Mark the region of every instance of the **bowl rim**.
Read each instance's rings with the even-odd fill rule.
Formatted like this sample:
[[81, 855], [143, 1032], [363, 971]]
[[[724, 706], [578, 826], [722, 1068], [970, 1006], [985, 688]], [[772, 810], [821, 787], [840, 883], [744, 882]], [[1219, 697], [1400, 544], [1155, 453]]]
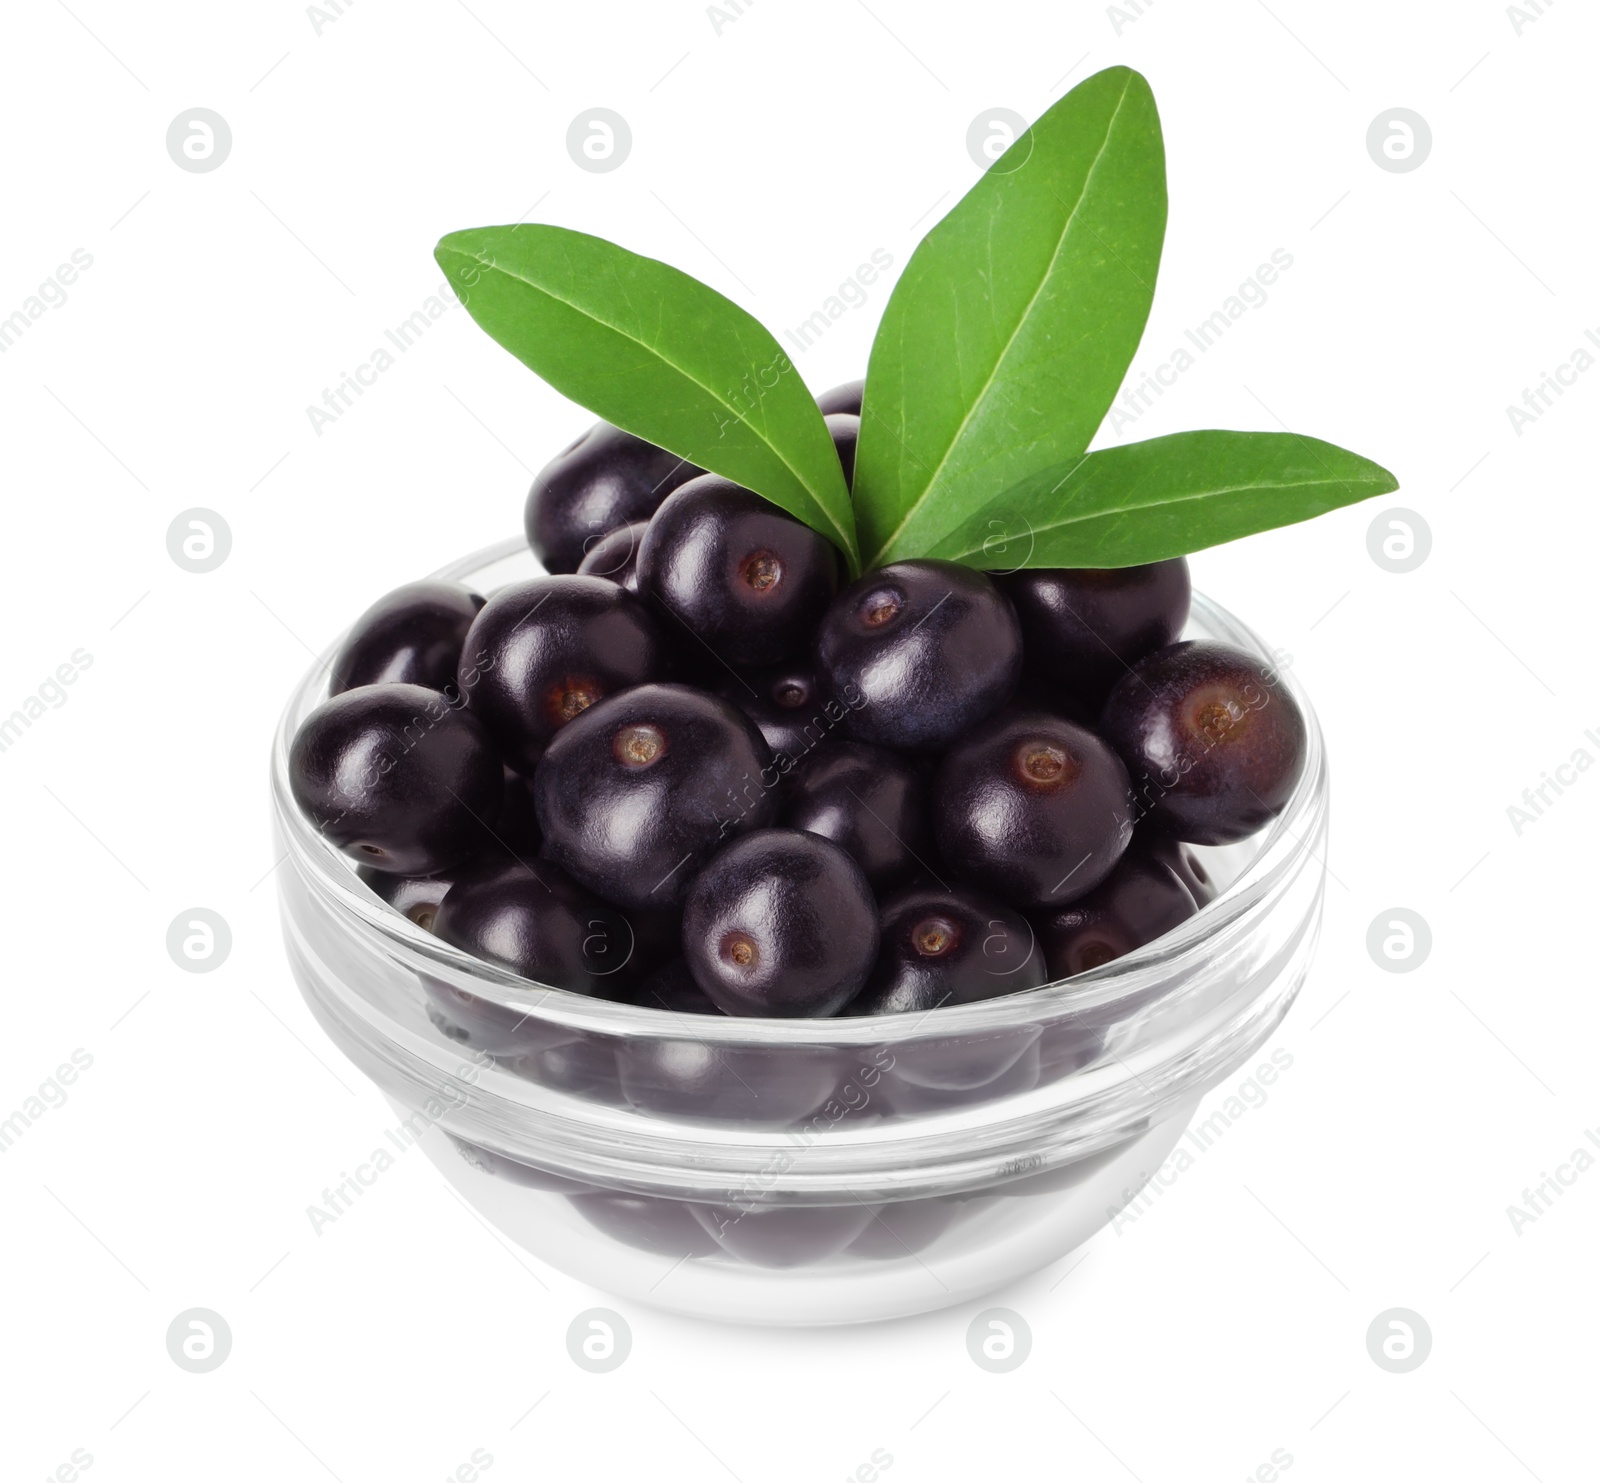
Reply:
[[[425, 972], [477, 997], [564, 1028], [624, 1038], [683, 1039], [686, 1021], [693, 1021], [693, 1038], [711, 1046], [771, 1047], [802, 1046], [862, 1047], [1006, 1031], [1096, 1011], [1096, 1022], [1123, 1001], [1134, 1001], [1208, 959], [1227, 928], [1252, 915], [1312, 858], [1324, 873], [1327, 865], [1316, 853], [1328, 792], [1325, 744], [1314, 707], [1293, 673], [1253, 630], [1203, 593], [1194, 593], [1191, 608], [1212, 632], [1264, 663], [1300, 707], [1306, 723], [1306, 753], [1297, 787], [1281, 813], [1261, 832], [1255, 855], [1234, 878], [1193, 916], [1154, 942], [1086, 973], [995, 998], [913, 1014], [844, 1018], [766, 1018], [696, 1015], [601, 999], [538, 983], [479, 959], [435, 937], [377, 896], [356, 874], [356, 863], [323, 836], [295, 805], [289, 783], [288, 752], [300, 720], [325, 694], [328, 674], [348, 628], [325, 649], [292, 690], [275, 729], [271, 762], [271, 795], [283, 853], [277, 868], [293, 867], [328, 908], [414, 970]], [[524, 539], [511, 536], [444, 564], [428, 580], [460, 582], [529, 551]]]

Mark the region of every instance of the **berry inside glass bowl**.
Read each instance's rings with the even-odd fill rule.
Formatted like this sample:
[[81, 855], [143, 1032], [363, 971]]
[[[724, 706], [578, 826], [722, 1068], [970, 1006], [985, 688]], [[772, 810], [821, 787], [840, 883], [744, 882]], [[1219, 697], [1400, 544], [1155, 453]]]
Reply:
[[[1320, 915], [1327, 786], [1316, 719], [1291, 673], [1273, 676], [1306, 725], [1302, 771], [1279, 816], [1245, 840], [1190, 848], [1142, 818], [1112, 874], [1065, 906], [1028, 909], [950, 877], [932, 839], [904, 830], [916, 853], [892, 860], [846, 804], [852, 790], [892, 823], [934, 806], [937, 766], [923, 758], [885, 771], [880, 752], [843, 734], [848, 705], [810, 694], [788, 769], [734, 705], [750, 766], [770, 781], [776, 831], [746, 797], [727, 810], [734, 845], [805, 829], [867, 889], [866, 861], [882, 862], [879, 943], [858, 992], [831, 1017], [732, 1015], [699, 985], [684, 947], [681, 909], [616, 905], [553, 863], [509, 782], [476, 856], [421, 877], [379, 870], [301, 810], [292, 781], [294, 740], [325, 705], [336, 645], [290, 700], [273, 754], [275, 817], [285, 859], [278, 875], [288, 958], [310, 1007], [335, 1042], [392, 1100], [399, 1138], [415, 1140], [476, 1210], [539, 1258], [621, 1296], [709, 1318], [783, 1324], [865, 1322], [964, 1302], [1057, 1258], [1097, 1230], [1170, 1152], [1201, 1093], [1250, 1059], [1286, 1011], [1307, 969]], [[486, 594], [540, 575], [526, 544], [510, 541], [451, 565], [437, 577]], [[1185, 638], [1226, 645], [1270, 669], [1265, 646], [1220, 608], [1198, 595]], [[820, 940], [845, 924], [791, 919]], [[659, 808], [640, 811], [641, 839], [657, 832]], [[644, 735], [625, 757], [640, 764], [656, 739]], [[599, 801], [589, 782], [563, 791]], [[758, 895], [758, 868], [737, 878]]]
[[1109, 67], [1055, 100], [926, 234], [887, 295], [864, 378], [814, 397], [781, 345], [748, 311], [678, 269], [583, 232], [533, 221], [448, 233], [434, 255], [473, 320], [557, 390], [601, 419], [535, 475], [523, 513], [527, 540], [478, 553], [373, 605], [290, 700], [272, 757], [285, 942], [307, 1002], [340, 1046], [393, 1100], [402, 1126], [486, 1218], [556, 1266], [617, 1293], [703, 1316], [775, 1323], [847, 1323], [962, 1303], [1061, 1256], [1132, 1200], [1171, 1150], [1201, 1095], [1258, 1053], [1303, 981], [1320, 918], [1328, 782], [1310, 701], [1251, 631], [1191, 587], [1186, 555], [1396, 489], [1392, 474], [1356, 453], [1299, 433], [1197, 430], [1091, 448], [1129, 373], [1151, 309], [1167, 220], [1166, 153], [1151, 87], [1128, 67]]

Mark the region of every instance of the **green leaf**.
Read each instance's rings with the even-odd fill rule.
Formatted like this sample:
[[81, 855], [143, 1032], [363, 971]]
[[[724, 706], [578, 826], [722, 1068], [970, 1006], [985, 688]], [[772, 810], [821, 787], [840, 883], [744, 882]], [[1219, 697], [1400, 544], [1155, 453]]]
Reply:
[[993, 166], [915, 250], [891, 296], [871, 351], [855, 477], [857, 524], [867, 566], [928, 554], [959, 525], [974, 499], [1007, 489], [1041, 470], [1069, 463], [1084, 451], [1114, 399], [1140, 341], [1152, 300], [1167, 215], [1164, 151], [1155, 102], [1145, 78], [1123, 66], [1097, 73], [1052, 106]]
[[1397, 489], [1395, 477], [1377, 464], [1333, 444], [1293, 433], [1210, 431], [1187, 432], [1088, 453], [1071, 464], [1034, 477], [984, 504], [926, 553], [995, 571], [1027, 567], [1120, 567], [1162, 560], [1269, 529], [1294, 523]]
[[495, 340], [561, 392], [617, 426], [753, 490], [827, 536], [845, 553], [852, 576], [860, 569], [853, 516], [838, 456], [816, 404], [788, 356], [765, 328], [746, 311], [688, 274], [595, 237], [548, 225], [526, 224], [457, 231], [441, 239], [434, 254], [469, 313]]

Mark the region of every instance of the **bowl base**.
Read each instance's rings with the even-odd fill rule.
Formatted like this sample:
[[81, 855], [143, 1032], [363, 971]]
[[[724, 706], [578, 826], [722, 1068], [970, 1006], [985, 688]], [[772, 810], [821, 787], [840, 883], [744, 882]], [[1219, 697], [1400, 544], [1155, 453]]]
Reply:
[[[1198, 1102], [1190, 1102], [1173, 1115], [1112, 1149], [1066, 1168], [989, 1191], [891, 1206], [764, 1211], [744, 1217], [703, 1206], [696, 1221], [680, 1201], [566, 1194], [514, 1182], [435, 1127], [422, 1136], [421, 1147], [466, 1202], [506, 1237], [558, 1271], [622, 1299], [690, 1317], [741, 1324], [817, 1327], [884, 1321], [930, 1312], [973, 1301], [1057, 1261], [1109, 1222], [1173, 1150]], [[795, 1226], [830, 1228], [829, 1248], [806, 1250], [803, 1235], [785, 1245], [783, 1232], [756, 1231], [775, 1216], [800, 1217]], [[735, 1256], [729, 1250], [754, 1251], [756, 1261]]]

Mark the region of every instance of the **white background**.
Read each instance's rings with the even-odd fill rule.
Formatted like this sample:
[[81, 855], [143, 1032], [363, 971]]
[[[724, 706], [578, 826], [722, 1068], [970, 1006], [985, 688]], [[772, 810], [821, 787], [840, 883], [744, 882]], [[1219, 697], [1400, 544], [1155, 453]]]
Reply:
[[[83, 648], [93, 662], [0, 759], [8, 928], [0, 1117], [82, 1048], [94, 1065], [0, 1157], [0, 1474], [38, 1480], [84, 1448], [96, 1479], [442, 1480], [482, 1448], [496, 1477], [843, 1478], [884, 1448], [893, 1478], [1245, 1479], [1282, 1448], [1291, 1479], [1591, 1479], [1599, 1169], [1518, 1233], [1506, 1211], [1600, 1124], [1592, 905], [1600, 771], [1586, 773], [1518, 837], [1506, 809], [1600, 730], [1593, 642], [1597, 370], [1518, 435], [1505, 411], [1600, 327], [1594, 283], [1594, 12], [1570, 2], [1518, 27], [1501, 3], [1254, 0], [1098, 5], [757, 0], [722, 28], [687, 0], [535, 7], [494, 0], [360, 0], [319, 30], [300, 5], [13, 0], [4, 9], [2, 319], [80, 248], [94, 263], [0, 358], [6, 525], [0, 715]], [[1284, 648], [1320, 706], [1337, 787], [1325, 937], [1305, 994], [1274, 1040], [1294, 1066], [1149, 1212], [993, 1299], [1026, 1315], [1035, 1348], [1013, 1374], [988, 1375], [966, 1356], [967, 1308], [863, 1331], [784, 1332], [708, 1327], [628, 1306], [635, 1350], [614, 1374], [587, 1375], [566, 1357], [566, 1324], [605, 1297], [502, 1247], [426, 1165], [403, 1160], [344, 1220], [314, 1236], [305, 1207], [380, 1140], [390, 1109], [322, 1037], [298, 999], [279, 946], [264, 781], [271, 724], [307, 657], [380, 592], [517, 528], [529, 474], [588, 422], [453, 310], [320, 437], [305, 412], [439, 286], [429, 249], [443, 231], [526, 216], [600, 233], [701, 275], [781, 332], [805, 319], [876, 248], [903, 265], [920, 234], [978, 175], [964, 142], [975, 115], [1002, 106], [1032, 118], [1073, 81], [1117, 61], [1151, 77], [1168, 134], [1172, 226], [1141, 367], [1160, 362], [1278, 247], [1294, 261], [1270, 292], [1126, 437], [1197, 427], [1292, 428], [1349, 445], [1397, 470], [1401, 494], [1195, 559], [1196, 580]], [[814, 390], [860, 373], [886, 287], [795, 359]], [[584, 174], [565, 153], [568, 123], [595, 105], [628, 118], [634, 152], [615, 173]], [[163, 945], [169, 921], [194, 905], [222, 913], [234, 948], [214, 974], [180, 973]], [[191, 1376], [167, 1358], [167, 1324], [195, 1305], [224, 1314], [235, 1344], [220, 1370]], [[167, 556], [167, 525], [191, 505], [223, 513], [235, 544], [219, 570], [195, 576]], [[1368, 1323], [1396, 1305], [1425, 1316], [1434, 1348], [1420, 1369], [1393, 1376], [1367, 1357]], [[214, 173], [184, 173], [166, 154], [168, 123], [198, 105], [227, 118], [233, 152]], [[1423, 914], [1434, 948], [1414, 973], [1382, 973], [1365, 948], [1369, 923], [1395, 905]], [[1389, 174], [1367, 155], [1368, 124], [1397, 105], [1426, 117], [1435, 143], [1422, 169]], [[1434, 538], [1426, 563], [1396, 576], [1368, 555], [1368, 525], [1394, 504], [1422, 513]]]

